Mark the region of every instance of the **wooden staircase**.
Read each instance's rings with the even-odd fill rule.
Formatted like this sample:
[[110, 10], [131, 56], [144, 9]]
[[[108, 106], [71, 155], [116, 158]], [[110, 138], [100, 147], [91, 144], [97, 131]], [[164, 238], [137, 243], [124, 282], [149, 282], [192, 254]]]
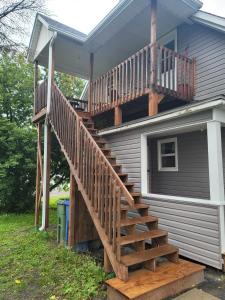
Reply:
[[[134, 184], [129, 181], [128, 174], [122, 172], [122, 166], [117, 163], [116, 157], [113, 156], [104, 139], [98, 135], [91, 117], [90, 113], [75, 111], [56, 85], [53, 82], [51, 108], [49, 116], [49, 120], [69, 164], [71, 172], [74, 176], [87, 207], [104, 247], [106, 256], [118, 278], [124, 281], [129, 280], [128, 271], [131, 266], [135, 266], [156, 272], [157, 266], [157, 259], [163, 257], [175, 264], [179, 263], [178, 250], [175, 246], [168, 244], [168, 233], [158, 228], [158, 218], [149, 215], [149, 205], [145, 204], [142, 199], [141, 194], [134, 191]], [[138, 230], [138, 225], [146, 225], [146, 231], [142, 232]]]
[[[111, 154], [111, 150], [107, 148], [107, 144], [105, 140], [97, 134], [97, 131], [94, 126], [94, 122], [92, 121], [90, 113], [86, 112], [77, 112], [80, 117], [81, 117], [82, 121], [110, 163], [128, 191], [134, 199], [134, 203], [133, 206], [126, 205], [122, 198], [120, 207], [121, 215], [120, 224], [121, 236], [118, 236], [116, 241], [121, 250], [121, 257], [120, 262], [128, 268], [129, 267], [134, 265], [141, 264], [146, 268], [154, 271], [156, 268], [156, 260], [161, 257], [165, 257], [175, 263], [178, 263], [178, 249], [168, 243], [168, 232], [165, 231], [158, 228], [158, 218], [149, 215], [149, 205], [145, 204], [142, 199], [140, 193], [134, 192], [134, 183], [129, 182], [128, 173], [122, 173], [122, 166], [116, 163], [116, 157]], [[147, 232], [140, 232], [137, 227], [139, 225], [146, 225]], [[124, 248], [128, 245], [133, 251], [127, 255]], [[151, 241], [151, 248], [146, 249], [146, 241]], [[130, 216], [129, 212], [136, 212], [135, 218]], [[150, 246], [149, 242], [147, 246]]]

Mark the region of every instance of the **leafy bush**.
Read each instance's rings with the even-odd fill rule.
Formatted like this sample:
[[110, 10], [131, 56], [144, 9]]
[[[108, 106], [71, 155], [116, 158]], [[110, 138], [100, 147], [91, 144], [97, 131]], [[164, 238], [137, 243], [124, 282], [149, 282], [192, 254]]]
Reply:
[[0, 119], [0, 211], [11, 212], [23, 212], [31, 210], [34, 204], [35, 176], [36, 170], [36, 131], [32, 128], [19, 128], [16, 124], [4, 119]]

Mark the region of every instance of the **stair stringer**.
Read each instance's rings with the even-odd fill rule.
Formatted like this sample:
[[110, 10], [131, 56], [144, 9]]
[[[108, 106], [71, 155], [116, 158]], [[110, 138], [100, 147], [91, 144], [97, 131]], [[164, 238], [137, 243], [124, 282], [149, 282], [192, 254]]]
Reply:
[[108, 238], [103, 229], [101, 225], [98, 217], [92, 206], [80, 180], [78, 175], [65, 149], [62, 143], [61, 142], [56, 130], [55, 131], [54, 125], [50, 119], [50, 123], [59, 143], [61, 147], [61, 149], [65, 156], [69, 165], [71, 171], [75, 179], [78, 186], [78, 188], [82, 195], [88, 210], [95, 226], [107, 254], [113, 269], [119, 279], [126, 281], [128, 280], [128, 268], [117, 260], [116, 256], [113, 251], [112, 245], [109, 243]]

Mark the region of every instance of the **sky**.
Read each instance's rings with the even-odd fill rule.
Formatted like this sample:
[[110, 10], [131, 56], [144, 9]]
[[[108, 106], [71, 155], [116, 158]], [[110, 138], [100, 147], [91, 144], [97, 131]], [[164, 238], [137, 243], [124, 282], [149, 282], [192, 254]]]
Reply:
[[[51, 13], [51, 17], [86, 34], [90, 32], [105, 16], [119, 1], [117, 0], [54, 0], [47, 0], [47, 7]], [[201, 0], [204, 4], [202, 10], [225, 17], [225, 0]]]

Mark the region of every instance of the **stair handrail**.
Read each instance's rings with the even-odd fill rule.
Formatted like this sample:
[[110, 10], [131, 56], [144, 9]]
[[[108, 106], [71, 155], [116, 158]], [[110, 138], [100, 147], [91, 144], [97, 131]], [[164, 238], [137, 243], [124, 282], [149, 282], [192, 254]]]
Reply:
[[54, 90], [54, 88], [58, 91], [60, 95], [74, 116], [77, 122], [79, 120], [80, 125], [86, 133], [91, 140], [92, 138], [92, 142], [95, 146], [98, 152], [101, 153], [102, 158], [109, 168], [116, 181], [118, 185], [121, 189], [129, 205], [132, 207], [134, 206], [134, 200], [132, 196], [129, 192], [120, 178], [108, 160], [105, 156], [101, 149], [93, 138], [92, 136], [83, 123], [80, 119], [82, 119], [80, 117], [75, 110], [74, 110], [69, 102], [58, 87], [55, 83], [53, 83], [52, 90]]

